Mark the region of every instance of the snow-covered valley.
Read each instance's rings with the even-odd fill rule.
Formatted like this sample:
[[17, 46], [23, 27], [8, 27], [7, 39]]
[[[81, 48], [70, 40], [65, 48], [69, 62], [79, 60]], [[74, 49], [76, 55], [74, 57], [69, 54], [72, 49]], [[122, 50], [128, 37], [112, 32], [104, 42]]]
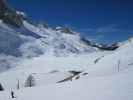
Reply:
[[[60, 27], [52, 28], [44, 24], [39, 23], [35, 24], [30, 20], [26, 18], [26, 14], [22, 12], [12, 10], [3, 11], [3, 15], [0, 15], [0, 100], [133, 100], [133, 82], [132, 78], [133, 74], [133, 38], [131, 38], [126, 41], [108, 45], [99, 44], [94, 42], [87, 38], [83, 37], [78, 33], [67, 27]], [[13, 19], [12, 16], [16, 16]]]
[[[16, 99], [17, 100], [29, 100], [27, 99], [36, 100], [45, 100], [43, 99], [52, 100], [71, 100], [75, 99], [80, 100], [89, 100], [87, 99], [96, 100], [100, 100], [98, 99], [106, 100], [106, 99], [110, 100], [114, 99], [115, 100], [132, 100], [133, 96], [133, 85], [132, 87], [133, 82], [132, 78], [133, 72], [133, 57], [132, 53], [133, 49], [133, 41], [126, 41], [120, 48], [115, 51], [111, 52], [100, 52], [83, 55], [74, 56], [68, 57], [52, 57], [40, 56], [40, 57], [29, 60], [24, 61], [20, 67], [14, 68], [6, 72], [0, 74], [0, 80], [5, 90], [6, 91], [0, 92], [0, 99], [3, 100], [11, 100], [10, 93], [11, 88], [15, 93]], [[25, 87], [25, 83], [27, 78], [31, 73], [35, 79], [35, 86], [33, 87]], [[60, 81], [65, 79], [71, 77], [72, 74], [68, 71], [81, 71], [81, 73], [65, 81], [59, 82]], [[19, 80], [20, 89], [18, 91], [17, 87], [18, 81]], [[101, 58], [97, 62], [95, 61], [99, 58]]]

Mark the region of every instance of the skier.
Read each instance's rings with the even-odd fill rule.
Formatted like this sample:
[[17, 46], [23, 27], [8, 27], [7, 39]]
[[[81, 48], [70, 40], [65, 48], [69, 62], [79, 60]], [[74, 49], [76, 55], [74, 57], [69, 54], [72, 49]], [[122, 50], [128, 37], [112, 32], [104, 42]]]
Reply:
[[11, 97], [14, 98], [15, 98], [14, 93], [11, 89]]

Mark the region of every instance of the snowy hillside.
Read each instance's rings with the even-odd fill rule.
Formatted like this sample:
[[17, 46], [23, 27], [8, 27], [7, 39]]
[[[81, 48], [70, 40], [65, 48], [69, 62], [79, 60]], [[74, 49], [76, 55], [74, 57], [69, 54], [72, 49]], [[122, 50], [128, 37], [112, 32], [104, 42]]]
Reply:
[[[83, 99], [86, 100], [91, 99], [95, 100], [99, 100], [99, 98], [103, 100], [109, 99], [110, 100], [132, 100], [133, 98], [133, 88], [132, 84], [133, 84], [132, 78], [133, 68], [133, 57], [132, 53], [133, 49], [133, 42], [131, 38], [130, 41], [127, 41], [123, 43], [120, 48], [114, 51], [110, 52], [96, 52], [85, 55], [81, 55], [68, 57], [50, 57], [50, 55], [47, 59], [45, 55], [35, 58], [31, 60], [26, 60], [22, 62], [20, 66], [4, 73], [0, 74], [0, 80], [5, 90], [5, 91], [1, 92], [0, 95], [0, 99], [9, 100], [11, 99], [10, 94], [10, 89], [13, 89], [18, 100], [26, 100], [30, 99], [35, 100], [42, 100], [45, 98], [48, 100], [65, 100], [69, 99], [71, 100], [75, 99], [79, 100]], [[25, 84], [27, 79], [30, 74], [34, 77], [35, 85], [34, 87], [30, 88], [25, 87]], [[75, 74], [75, 76], [73, 76], [74, 74], [70, 71], [80, 72], [79, 74]], [[19, 79], [19, 85], [20, 90], [15, 89], [17, 88], [18, 81]]]
[[[1, 18], [0, 23], [0, 54], [2, 59], [0, 62], [3, 60], [6, 62], [4, 63], [8, 63], [8, 67], [3, 66], [1, 66], [0, 65], [0, 71], [5, 71], [6, 69], [12, 68], [12, 66], [16, 67], [14, 63], [15, 62], [10, 63], [9, 65], [9, 60], [5, 58], [7, 58], [11, 56], [13, 58], [12, 62], [15, 59], [17, 59], [17, 62], [26, 59], [30, 59], [35, 57], [39, 57], [41, 55], [52, 56], [61, 57], [70, 56], [74, 56], [83, 54], [96, 52], [101, 51], [112, 51], [118, 48], [118, 45], [111, 45], [107, 46], [94, 43], [83, 37], [81, 37], [79, 33], [75, 32], [68, 28], [64, 27], [58, 27], [54, 29], [50, 27], [46, 26], [42, 24], [34, 24], [29, 21], [29, 20], [22, 19], [23, 24], [22, 26], [18, 28], [12, 24], [9, 24], [5, 23]], [[6, 66], [7, 66], [7, 64], [5, 64]], [[1, 67], [5, 67], [3, 68], [1, 68]]]
[[[86, 44], [81, 38], [80, 34], [77, 33], [70, 30], [66, 28], [62, 28], [60, 29], [58, 28], [54, 29], [43, 24], [34, 24], [33, 21], [28, 19], [25, 13], [18, 11], [7, 6], [6, 1], [1, 1], [0, 14], [0, 61], [0, 72], [4, 71], [13, 67], [16, 67], [17, 64], [15, 64], [16, 62], [18, 63], [25, 59], [30, 59], [34, 57], [37, 57], [41, 55], [56, 56], [65, 56], [76, 55], [85, 53], [89, 53], [98, 51], [98, 48], [94, 47], [93, 48], [90, 44]], [[12, 58], [10, 62], [8, 58]], [[4, 60], [4, 65], [3, 63]]]
[[[87, 44], [83, 41], [82, 42], [81, 38], [79, 34], [73, 34], [63, 33], [58, 31], [51, 28], [46, 28], [41, 25], [36, 26], [31, 24], [26, 21], [23, 22], [24, 25], [20, 28], [17, 28], [10, 25], [5, 24], [1, 19], [0, 22], [0, 52], [1, 58], [2, 58], [0, 62], [3, 60], [7, 63], [6, 66], [4, 66], [0, 63], [0, 71], [4, 71], [4, 70], [14, 67], [12, 66], [16, 67], [13, 63], [15, 62], [9, 63], [8, 62], [10, 61], [6, 58], [10, 58], [7, 56], [11, 56], [13, 58], [12, 62], [15, 59], [17, 59], [17, 61], [25, 59], [27, 59], [40, 56], [40, 55], [57, 56], [69, 56], [94, 52], [98, 51], [98, 48], [92, 46]], [[8, 68], [7, 69], [7, 64], [8, 64]]]
[[[103, 51], [112, 51], [118, 48], [118, 44], [108, 45], [104, 45], [92, 42], [90, 39], [86, 39], [86, 38], [81, 36], [80, 33], [78, 33], [67, 27], [63, 27], [57, 26], [59, 27], [53, 28], [50, 27], [46, 24], [34, 23], [34, 21], [30, 20], [26, 14], [24, 12], [18, 11], [10, 7], [5, 0], [1, 0], [3, 1], [0, 1], [0, 47], [0, 72], [2, 72], [14, 67], [18, 66], [21, 62], [22, 61], [26, 59], [33, 59], [34, 57], [38, 57], [42, 55], [51, 56], [61, 57], [74, 56], [96, 52]], [[10, 62], [9, 60], [10, 57]]]
[[52, 28], [46, 25], [42, 24], [35, 24], [27, 18], [26, 14], [22, 12], [10, 9], [9, 7], [5, 7], [5, 0], [0, 2], [0, 100], [46, 100], [108, 100], [133, 100], [133, 82], [132, 78], [133, 74], [133, 53], [132, 55], [133, 47], [133, 38], [123, 42], [112, 44], [101, 44], [95, 43], [84, 37], [83, 37], [78, 33], [74, 31], [67, 27], [60, 27]]

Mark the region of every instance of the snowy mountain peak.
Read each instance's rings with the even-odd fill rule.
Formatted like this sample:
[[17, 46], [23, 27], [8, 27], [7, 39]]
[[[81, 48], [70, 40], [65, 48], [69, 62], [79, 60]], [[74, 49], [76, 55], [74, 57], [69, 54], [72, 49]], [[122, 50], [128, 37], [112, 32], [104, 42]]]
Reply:
[[[16, 57], [20, 59], [23, 58], [29, 58], [38, 57], [42, 55], [51, 56], [62, 57], [79, 55], [83, 54], [87, 54], [100, 51], [105, 51], [109, 50], [111, 51], [117, 49], [118, 47], [117, 45], [113, 46], [103, 45], [99, 45], [98, 43], [94, 43], [83, 37], [78, 33], [72, 30], [71, 28], [67, 27], [56, 27], [55, 29], [50, 27], [45, 23], [34, 24], [32, 20], [29, 20], [26, 14], [22, 12], [16, 10], [12, 8], [10, 8], [4, 0], [1, 0], [0, 14], [0, 40], [0, 54], [3, 54], [7, 56], [11, 56], [15, 58], [16, 60]], [[7, 57], [6, 58], [5, 56], [1, 58], [8, 61]]]

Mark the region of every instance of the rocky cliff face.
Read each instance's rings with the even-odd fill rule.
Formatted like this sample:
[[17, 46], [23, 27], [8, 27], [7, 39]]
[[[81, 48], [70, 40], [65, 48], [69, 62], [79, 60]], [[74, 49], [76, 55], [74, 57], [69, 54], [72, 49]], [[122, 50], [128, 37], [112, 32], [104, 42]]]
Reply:
[[16, 13], [16, 11], [12, 8], [9, 7], [6, 0], [0, 0], [0, 19], [2, 19], [4, 23], [5, 21], [6, 24], [10, 24], [17, 27], [21, 27], [23, 23], [22, 22], [22, 16]]

